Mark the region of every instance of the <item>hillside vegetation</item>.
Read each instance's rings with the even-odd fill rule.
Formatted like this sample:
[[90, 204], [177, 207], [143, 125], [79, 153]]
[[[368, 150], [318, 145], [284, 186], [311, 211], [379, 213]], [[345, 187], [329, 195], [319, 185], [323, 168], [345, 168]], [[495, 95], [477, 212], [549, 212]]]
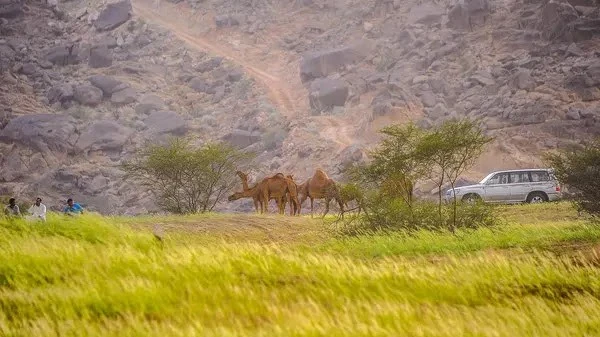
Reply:
[[[52, 215], [46, 225], [0, 221], [0, 335], [7, 336], [365, 336], [585, 336], [600, 334], [600, 274], [596, 250], [600, 241], [600, 228], [578, 218], [567, 204], [508, 206], [501, 209], [506, 223], [494, 230], [458, 231], [455, 235], [427, 232], [406, 236], [398, 234], [344, 238], [337, 235], [338, 224], [314, 219], [268, 216], [211, 214], [183, 217], [108, 218], [90, 215], [75, 219]], [[159, 223], [165, 233], [162, 242], [156, 239], [151, 231]]]

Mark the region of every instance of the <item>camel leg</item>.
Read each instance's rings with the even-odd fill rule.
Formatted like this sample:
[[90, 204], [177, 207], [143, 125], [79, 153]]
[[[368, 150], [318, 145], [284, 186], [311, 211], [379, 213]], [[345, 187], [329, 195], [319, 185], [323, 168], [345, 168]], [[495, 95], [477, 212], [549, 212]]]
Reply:
[[340, 209], [342, 219], [344, 216], [344, 204], [342, 200], [340, 199], [342, 198], [337, 197], [336, 200], [338, 202]]
[[297, 197], [294, 197], [295, 213], [295, 215], [300, 215], [300, 209], [301, 209], [299, 201]]
[[255, 208], [256, 213], [258, 213], [262, 212], [262, 209], [259, 210], [259, 205], [260, 207], [259, 200], [258, 198], [254, 198], [253, 200]]
[[325, 200], [326, 208], [325, 206], [325, 211], [323, 215], [324, 218], [326, 215], [329, 211], [329, 207], [331, 199], [327, 198]]
[[311, 210], [311, 218], [313, 217], [314, 205], [314, 200], [311, 196], [310, 198]]
[[276, 202], [278, 209], [279, 214], [283, 215], [284, 214], [285, 206], [285, 202], [284, 198], [280, 198], [282, 197], [276, 199]]
[[269, 199], [268, 191], [264, 191], [263, 194], [263, 203], [264, 213], [268, 213]]
[[298, 210], [298, 214], [300, 214], [300, 210], [302, 209], [303, 202], [304, 203], [308, 197], [307, 195], [302, 195], [302, 196], [299, 201]]

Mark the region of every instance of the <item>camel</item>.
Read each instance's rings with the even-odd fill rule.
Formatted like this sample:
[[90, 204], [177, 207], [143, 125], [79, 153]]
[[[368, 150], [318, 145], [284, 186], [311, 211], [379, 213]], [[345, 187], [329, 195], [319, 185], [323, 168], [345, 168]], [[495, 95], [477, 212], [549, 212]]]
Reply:
[[287, 197], [290, 201], [290, 215], [294, 215], [300, 212], [298, 210], [300, 204], [298, 200], [297, 188], [295, 183], [287, 178], [283, 174], [279, 173], [271, 177], [266, 178], [259, 184], [261, 187], [263, 200], [267, 200], [266, 206], [268, 204], [268, 200], [275, 199], [281, 215], [284, 213], [285, 203]]
[[[291, 174], [286, 176], [286, 179], [293, 185], [296, 190], [296, 197], [294, 203], [295, 201], [294, 211], [294, 215], [300, 215], [301, 207], [300, 203], [297, 197], [298, 193], [299, 195], [298, 185], [295, 181], [293, 175], [292, 176]], [[284, 201], [284, 203], [291, 202], [292, 202], [292, 194], [290, 193]]]
[[262, 214], [263, 209], [263, 205], [261, 197], [261, 190], [257, 184], [251, 188], [248, 189], [241, 192], [236, 192], [228, 197], [228, 201], [234, 201], [243, 198], [252, 198], [254, 202], [256, 212], [261, 212]]
[[340, 195], [339, 190], [334, 180], [330, 179], [322, 169], [317, 169], [313, 176], [305, 182], [298, 186], [298, 193], [302, 195], [300, 202], [300, 208], [305, 200], [309, 197], [311, 205], [311, 217], [313, 216], [314, 206], [314, 199], [325, 199], [326, 207], [323, 217], [329, 212], [329, 205], [331, 200], [335, 199], [339, 206], [343, 217], [344, 205]]
[[279, 173], [271, 177], [266, 178], [251, 188], [248, 185], [248, 175], [239, 171], [235, 173], [242, 179], [243, 192], [238, 192], [230, 196], [230, 200], [236, 200], [240, 198], [252, 198], [257, 212], [260, 204], [260, 212], [268, 212], [268, 200], [275, 199], [280, 213], [284, 213], [286, 199], [291, 202], [290, 207], [290, 216], [299, 213], [298, 208], [299, 203], [295, 183], [286, 178], [283, 174]]
[[242, 182], [243, 190], [242, 192], [236, 192], [230, 196], [229, 196], [228, 200], [231, 201], [237, 200], [243, 198], [252, 198], [255, 208], [256, 212], [262, 213], [263, 209], [263, 203], [261, 197], [261, 190], [257, 183], [251, 188], [249, 188], [248, 183], [248, 175], [240, 171], [235, 172], [240, 178]]

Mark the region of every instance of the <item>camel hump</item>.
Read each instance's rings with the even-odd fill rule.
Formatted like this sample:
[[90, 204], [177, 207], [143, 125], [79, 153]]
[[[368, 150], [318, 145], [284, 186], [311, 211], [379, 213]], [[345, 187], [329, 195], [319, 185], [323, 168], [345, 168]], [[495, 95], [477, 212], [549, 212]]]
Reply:
[[285, 180], [285, 177], [283, 173], [279, 173], [275, 174], [272, 178], [284, 178]]
[[318, 181], [325, 181], [329, 180], [329, 178], [325, 171], [319, 168], [319, 169], [316, 170], [314, 175], [313, 176], [314, 179]]

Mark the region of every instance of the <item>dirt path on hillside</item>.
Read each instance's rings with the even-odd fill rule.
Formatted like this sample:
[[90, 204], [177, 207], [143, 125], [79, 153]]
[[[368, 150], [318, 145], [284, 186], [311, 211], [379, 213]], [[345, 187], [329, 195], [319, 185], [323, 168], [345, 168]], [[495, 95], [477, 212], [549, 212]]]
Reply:
[[357, 126], [336, 116], [311, 116], [307, 106], [298, 105], [298, 92], [304, 90], [299, 83], [288, 83], [291, 77], [284, 73], [287, 81], [264, 69], [278, 69], [278, 71], [289, 71], [289, 66], [282, 64], [264, 64], [264, 62], [254, 62], [258, 56], [257, 51], [253, 49], [254, 55], [243, 54], [224, 43], [220, 43], [213, 39], [201, 36], [190, 29], [186, 10], [180, 6], [167, 3], [160, 4], [158, 9], [153, 2], [145, 0], [133, 0], [134, 13], [148, 21], [170, 31], [178, 38], [196, 50], [208, 52], [217, 56], [223, 57], [240, 66], [266, 90], [271, 103], [277, 107], [286, 118], [291, 119], [303, 117], [315, 120], [320, 124], [320, 133], [323, 138], [327, 139], [340, 151], [354, 142], [354, 132]]
[[[289, 91], [281, 81], [275, 76], [248, 63], [244, 60], [236, 56], [235, 52], [228, 50], [225, 46], [218, 45], [201, 37], [194, 35], [184, 24], [180, 18], [171, 16], [160, 8], [155, 8], [152, 3], [141, 0], [135, 0], [133, 3], [134, 12], [141, 17], [150, 22], [169, 30], [178, 38], [193, 48], [202, 51], [207, 51], [211, 53], [228, 59], [242, 67], [247, 73], [261, 84], [267, 91], [269, 97], [276, 106], [288, 117], [295, 117], [298, 113], [293, 102]], [[163, 3], [162, 7], [167, 6]]]

